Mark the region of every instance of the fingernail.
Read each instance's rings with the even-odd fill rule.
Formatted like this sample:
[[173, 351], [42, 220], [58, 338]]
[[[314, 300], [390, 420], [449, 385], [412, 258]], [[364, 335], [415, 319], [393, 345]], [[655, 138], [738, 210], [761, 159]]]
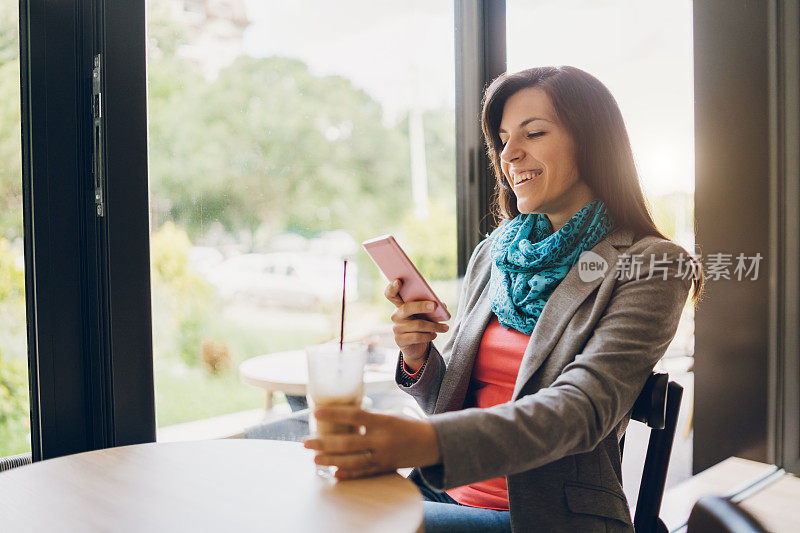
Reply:
[[396, 287], [400, 286], [399, 285], [399, 280], [394, 280], [393, 285]]
[[432, 303], [428, 303], [427, 305], [426, 303], [426, 308], [428, 311], [432, 311], [434, 308], [434, 304]]

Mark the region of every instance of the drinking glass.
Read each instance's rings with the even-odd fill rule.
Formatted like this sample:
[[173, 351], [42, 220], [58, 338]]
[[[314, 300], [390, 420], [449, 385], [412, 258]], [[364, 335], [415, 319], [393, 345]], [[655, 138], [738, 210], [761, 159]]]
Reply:
[[[363, 374], [368, 355], [367, 346], [360, 343], [345, 343], [340, 351], [340, 343], [328, 343], [306, 347], [308, 373], [307, 397], [310, 410], [309, 419], [309, 426], [311, 435], [355, 434], [361, 431], [359, 426], [321, 421], [317, 421], [313, 414], [315, 406], [348, 405], [361, 407], [363, 396]], [[336, 467], [323, 465], [316, 465], [317, 474], [332, 480]]]

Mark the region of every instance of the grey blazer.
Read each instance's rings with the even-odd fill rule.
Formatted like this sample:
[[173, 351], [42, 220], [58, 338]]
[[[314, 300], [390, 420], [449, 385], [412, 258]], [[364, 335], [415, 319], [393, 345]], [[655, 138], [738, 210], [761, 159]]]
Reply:
[[[473, 252], [462, 285], [458, 310], [451, 338], [440, 353], [432, 342], [426, 366], [417, 381], [408, 387], [399, 387], [413, 396], [435, 426], [442, 454], [442, 463], [418, 469], [424, 481], [438, 491], [503, 476], [507, 479], [512, 530], [516, 532], [545, 531], [633, 531], [630, 511], [622, 489], [619, 441], [627, 426], [633, 404], [658, 360], [662, 357], [675, 334], [692, 281], [679, 273], [678, 256], [688, 252], [673, 242], [649, 236], [632, 243], [632, 230], [617, 230], [591, 249], [609, 264], [604, 275], [592, 281], [582, 282], [577, 262], [548, 299], [524, 353], [511, 401], [488, 408], [462, 409], [476, 354], [492, 313], [488, 299], [490, 268], [489, 239], [482, 241]], [[617, 279], [617, 258], [623, 251], [643, 259], [638, 277]]]

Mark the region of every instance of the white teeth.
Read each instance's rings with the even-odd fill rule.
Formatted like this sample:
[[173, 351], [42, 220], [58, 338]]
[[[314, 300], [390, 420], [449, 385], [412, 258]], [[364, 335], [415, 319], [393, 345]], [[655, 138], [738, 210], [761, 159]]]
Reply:
[[539, 175], [543, 172], [538, 169], [536, 170], [519, 174], [516, 174], [513, 176], [514, 180], [514, 185], [518, 185], [518, 184], [533, 178], [534, 177]]

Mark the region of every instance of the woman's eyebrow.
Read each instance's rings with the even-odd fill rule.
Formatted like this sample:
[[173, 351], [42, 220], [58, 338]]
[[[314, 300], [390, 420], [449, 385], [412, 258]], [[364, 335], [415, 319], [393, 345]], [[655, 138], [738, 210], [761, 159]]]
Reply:
[[[526, 119], [520, 123], [518, 127], [521, 128], [533, 121], [539, 120], [543, 121], [550, 122], [549, 120], [543, 118], [537, 117], [533, 117]], [[500, 128], [498, 132], [499, 133], [508, 133], [502, 128]]]

